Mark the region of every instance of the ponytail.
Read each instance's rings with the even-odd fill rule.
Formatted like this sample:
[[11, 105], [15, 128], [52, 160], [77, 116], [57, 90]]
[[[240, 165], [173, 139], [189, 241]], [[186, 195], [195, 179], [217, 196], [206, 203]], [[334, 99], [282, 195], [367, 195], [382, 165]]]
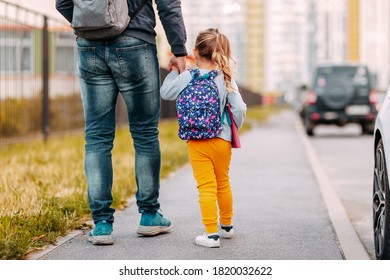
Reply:
[[230, 43], [226, 35], [219, 33], [218, 29], [211, 28], [200, 32], [197, 38], [196, 42], [195, 47], [198, 51], [200, 56], [210, 60], [216, 64], [218, 70], [222, 72], [225, 80], [227, 91], [230, 93], [234, 92], [235, 88], [234, 88], [232, 83], [234, 72], [231, 66], [231, 61], [235, 63], [231, 55]]
[[227, 37], [223, 34], [218, 33], [217, 38], [217, 47], [214, 52], [213, 55], [213, 60], [216, 64], [218, 68], [223, 74], [226, 85], [228, 92], [233, 92], [234, 88], [232, 84], [232, 81], [234, 74], [233, 70], [230, 64], [230, 60], [234, 61], [231, 57], [231, 53], [229, 41]]

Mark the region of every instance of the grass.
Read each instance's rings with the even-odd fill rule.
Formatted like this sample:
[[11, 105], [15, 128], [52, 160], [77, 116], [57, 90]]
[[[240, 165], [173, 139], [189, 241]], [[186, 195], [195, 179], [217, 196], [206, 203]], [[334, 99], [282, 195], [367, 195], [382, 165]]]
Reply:
[[[53, 137], [47, 143], [37, 140], [0, 147], [0, 168], [1, 172], [0, 183], [0, 202], [2, 206], [0, 210], [0, 259], [25, 259], [29, 253], [42, 249], [47, 245], [55, 243], [56, 239], [75, 229], [87, 228], [90, 220], [90, 212], [87, 197], [87, 189], [85, 181], [83, 165], [84, 149], [84, 140], [82, 135], [75, 135], [58, 138]], [[120, 209], [126, 207], [128, 199], [135, 193], [136, 188], [133, 168], [134, 164], [134, 154], [131, 137], [127, 129], [118, 129], [114, 143], [113, 156], [114, 179], [113, 190], [113, 208]], [[177, 137], [177, 124], [174, 120], [160, 122], [160, 140], [162, 155], [161, 177], [166, 178], [169, 174], [188, 161], [186, 143]], [[248, 120], [264, 121], [269, 114], [276, 113], [273, 108], [256, 107], [248, 110]], [[243, 127], [242, 132], [250, 129], [250, 121]]]
[[270, 116], [277, 113], [281, 110], [279, 107], [269, 106], [263, 106], [261, 107], [256, 107], [248, 109], [246, 119], [250, 121], [261, 122], [265, 122], [268, 118]]

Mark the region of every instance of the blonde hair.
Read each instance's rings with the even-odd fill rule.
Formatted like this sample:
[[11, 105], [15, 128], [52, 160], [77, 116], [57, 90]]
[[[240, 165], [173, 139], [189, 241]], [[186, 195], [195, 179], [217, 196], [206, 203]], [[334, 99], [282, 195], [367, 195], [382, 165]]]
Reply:
[[228, 93], [229, 92], [233, 92], [234, 88], [232, 84], [232, 80], [234, 75], [234, 72], [230, 64], [231, 61], [235, 62], [231, 56], [231, 52], [230, 45], [229, 41], [226, 35], [219, 33], [218, 29], [210, 28], [199, 32], [199, 33], [196, 39], [195, 48], [198, 52], [200, 56], [215, 63], [217, 67], [217, 69], [223, 73]]

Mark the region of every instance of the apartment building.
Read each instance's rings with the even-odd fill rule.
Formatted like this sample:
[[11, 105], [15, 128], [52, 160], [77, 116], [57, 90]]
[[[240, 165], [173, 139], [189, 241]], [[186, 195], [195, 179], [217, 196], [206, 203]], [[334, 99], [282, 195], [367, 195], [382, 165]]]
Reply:
[[266, 43], [265, 54], [265, 70], [266, 74], [265, 85], [265, 92], [276, 95], [283, 94], [287, 100], [293, 100], [295, 88], [304, 81], [308, 79], [308, 36], [309, 24], [308, 20], [309, 4], [308, 0], [267, 0], [265, 16], [266, 26], [265, 39]]
[[385, 90], [390, 85], [390, 3], [388, 0], [356, 0], [359, 5], [359, 46], [359, 60], [360, 62], [368, 65], [375, 79], [377, 88], [381, 90]]

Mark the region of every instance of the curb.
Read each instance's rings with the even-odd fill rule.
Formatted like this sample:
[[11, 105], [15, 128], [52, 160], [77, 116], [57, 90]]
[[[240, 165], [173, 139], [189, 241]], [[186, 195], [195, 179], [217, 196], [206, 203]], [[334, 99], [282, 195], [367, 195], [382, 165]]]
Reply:
[[299, 120], [297, 120], [295, 126], [299, 136], [301, 139], [306, 151], [308, 159], [319, 187], [325, 203], [329, 217], [340, 245], [345, 260], [371, 260], [359, 237], [350, 220], [344, 207], [323, 167], [322, 166], [317, 154], [304, 131], [303, 126]]
[[75, 230], [63, 237], [58, 238], [55, 245], [51, 245], [44, 249], [44, 250], [34, 253], [30, 254], [27, 258], [27, 260], [43, 260], [45, 256], [57, 248], [61, 246], [65, 243], [72, 239], [81, 235], [85, 233], [85, 231], [83, 230]]

